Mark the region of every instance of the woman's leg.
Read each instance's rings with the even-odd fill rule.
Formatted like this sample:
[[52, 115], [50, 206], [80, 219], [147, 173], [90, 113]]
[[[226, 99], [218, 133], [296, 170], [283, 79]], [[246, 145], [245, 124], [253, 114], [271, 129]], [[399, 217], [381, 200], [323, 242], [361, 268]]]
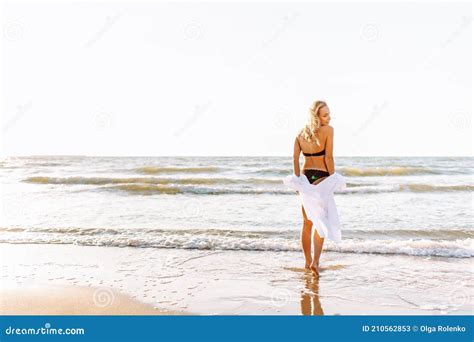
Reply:
[[[324, 238], [321, 238], [316, 228], [314, 228], [313, 233], [313, 245], [314, 245], [312, 262], [310, 266], [311, 271], [317, 275], [319, 276], [319, 268], [318, 270], [320, 257], [321, 254], [324, 242]], [[312, 184], [317, 184], [327, 177], [322, 177]]]
[[309, 269], [312, 262], [311, 253], [311, 237], [312, 223], [311, 221], [307, 219], [305, 211], [303, 206], [302, 205], [303, 219], [303, 225], [301, 233], [301, 243], [305, 258], [305, 268]]
[[324, 242], [324, 238], [321, 238], [318, 233], [316, 228], [315, 227], [313, 234], [314, 251], [312, 264], [310, 265], [310, 269], [314, 272], [319, 275], [319, 271], [318, 270], [320, 257], [322, 250]]

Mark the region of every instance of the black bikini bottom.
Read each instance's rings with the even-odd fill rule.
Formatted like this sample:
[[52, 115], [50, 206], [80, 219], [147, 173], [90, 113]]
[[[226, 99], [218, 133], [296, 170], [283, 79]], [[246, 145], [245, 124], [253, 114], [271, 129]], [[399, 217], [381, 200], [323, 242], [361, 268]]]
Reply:
[[311, 184], [321, 178], [328, 177], [330, 174], [326, 171], [314, 169], [303, 169], [303, 173], [307, 178], [310, 183]]

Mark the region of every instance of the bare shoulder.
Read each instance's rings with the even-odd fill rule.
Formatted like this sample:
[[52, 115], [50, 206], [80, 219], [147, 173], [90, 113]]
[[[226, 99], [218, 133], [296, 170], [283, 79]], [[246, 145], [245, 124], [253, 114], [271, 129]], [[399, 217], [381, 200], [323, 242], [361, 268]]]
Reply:
[[325, 134], [332, 134], [334, 132], [334, 128], [332, 126], [328, 125], [324, 126], [323, 126], [319, 129]]
[[334, 128], [330, 125], [325, 125], [327, 126], [324, 126], [321, 128], [328, 131], [332, 131]]
[[299, 140], [301, 140], [299, 139], [303, 136], [302, 135], [303, 130], [299, 130], [296, 135], [296, 139]]

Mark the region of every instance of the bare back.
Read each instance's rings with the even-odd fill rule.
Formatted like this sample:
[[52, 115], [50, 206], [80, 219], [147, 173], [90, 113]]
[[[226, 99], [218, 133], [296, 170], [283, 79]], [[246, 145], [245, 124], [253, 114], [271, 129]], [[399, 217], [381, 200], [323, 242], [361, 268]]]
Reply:
[[[302, 152], [309, 154], [317, 153], [325, 150], [328, 135], [328, 131], [325, 127], [321, 127], [316, 134], [317, 137], [321, 145], [319, 146], [314, 142], [309, 142], [304, 139], [301, 134], [297, 136], [297, 139]], [[327, 171], [327, 167], [325, 161], [324, 155], [319, 156], [304, 156], [303, 169], [317, 169]]]

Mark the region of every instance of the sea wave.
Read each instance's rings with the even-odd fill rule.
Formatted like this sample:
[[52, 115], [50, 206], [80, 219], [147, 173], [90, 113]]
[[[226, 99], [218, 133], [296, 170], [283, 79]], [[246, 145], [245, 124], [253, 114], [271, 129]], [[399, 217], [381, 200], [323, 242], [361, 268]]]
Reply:
[[224, 184], [280, 184], [282, 183], [281, 179], [259, 178], [227, 178], [223, 177], [201, 178], [168, 178], [146, 177], [133, 177], [129, 178], [125, 177], [57, 177], [38, 176], [25, 178], [24, 182], [40, 184], [72, 184], [95, 185], [120, 184], [157, 184], [168, 185], [172, 184], [197, 185], [201, 184], [205, 185]]
[[209, 166], [195, 167], [169, 167], [149, 166], [145, 166], [134, 169], [134, 171], [141, 173], [148, 174], [155, 174], [186, 173], [213, 173], [218, 172], [222, 169], [218, 167]]
[[427, 192], [450, 191], [474, 191], [474, 185], [466, 185], [462, 184], [454, 185], [440, 185], [422, 184], [418, 184], [401, 184], [399, 189], [403, 191], [420, 192]]
[[405, 184], [372, 185], [348, 186], [343, 193], [377, 193], [400, 192], [428, 193], [431, 192], [446, 192], [469, 191], [474, 191], [474, 185], [458, 184], [452, 185], [446, 184], [438, 185], [418, 183], [407, 183]]
[[125, 192], [128, 194], [147, 195], [164, 194], [183, 194], [206, 195], [230, 195], [234, 194], [247, 195], [256, 195], [265, 194], [282, 195], [295, 194], [294, 192], [290, 192], [286, 190], [258, 188], [253, 186], [245, 188], [243, 187], [208, 187], [186, 186], [171, 186], [148, 184], [121, 184], [123, 185], [108, 186], [102, 187], [101, 190], [112, 191], [120, 191]]
[[[291, 230], [282, 230], [274, 229], [260, 230], [256, 229], [252, 230], [225, 229], [211, 228], [166, 229], [160, 228], [101, 228], [65, 227], [36, 227], [32, 228], [14, 227], [9, 227], [5, 228], [0, 228], [0, 233], [44, 233], [72, 235], [87, 235], [132, 234], [164, 234], [187, 235], [232, 236], [244, 238], [253, 237], [263, 237], [270, 238], [276, 236], [284, 237], [289, 239], [298, 238], [299, 231]], [[343, 232], [345, 237], [358, 239], [362, 238], [367, 239], [384, 237], [390, 239], [411, 238], [452, 240], [469, 238], [474, 240], [474, 231], [463, 229], [348, 229]]]
[[[37, 176], [25, 178], [24, 182], [39, 184], [78, 185], [97, 185], [96, 190], [113, 191], [120, 191], [130, 194], [146, 195], [161, 194], [194, 194], [211, 195], [234, 194], [269, 194], [292, 195], [296, 194], [283, 186], [282, 178], [242, 178], [220, 177], [201, 178], [193, 177], [179, 178], [133, 177], [129, 178], [125, 177], [58, 177]], [[347, 184], [347, 189], [336, 193], [342, 194], [386, 193], [391, 192], [413, 192], [417, 193], [440, 192], [473, 191], [474, 185], [464, 184], [435, 184], [411, 183], [376, 185], [360, 185], [353, 182]]]
[[[92, 229], [74, 228], [32, 228], [28, 229], [16, 228], [0, 229], [0, 242], [24, 244], [30, 243], [47, 244], [71, 244], [91, 246], [127, 247], [148, 248], [171, 248], [213, 250], [272, 251], [301, 251], [296, 231], [287, 232], [245, 231], [210, 229], [202, 230], [198, 229], [176, 230], [154, 229], [108, 229], [96, 228]], [[473, 238], [454, 239], [448, 240], [422, 238], [388, 239], [362, 238], [346, 237], [343, 233], [343, 241], [336, 244], [329, 241], [325, 246], [325, 250], [344, 253], [396, 254], [418, 256], [430, 256], [464, 258], [469, 258], [474, 256]]]
[[432, 169], [425, 167], [396, 166], [392, 167], [342, 167], [335, 170], [339, 172], [343, 175], [349, 177], [354, 176], [404, 176], [408, 175], [431, 174], [435, 174], [439, 173]]

